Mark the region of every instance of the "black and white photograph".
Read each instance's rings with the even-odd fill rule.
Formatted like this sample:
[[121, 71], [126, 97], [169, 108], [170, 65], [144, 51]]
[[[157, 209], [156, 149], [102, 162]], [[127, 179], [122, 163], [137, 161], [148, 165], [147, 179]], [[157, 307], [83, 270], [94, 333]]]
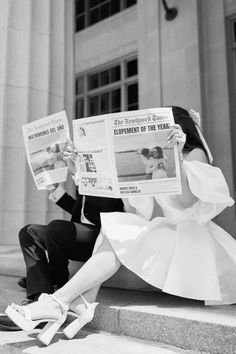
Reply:
[[116, 137], [114, 139], [115, 158], [118, 178], [119, 182], [147, 180], [152, 179], [164, 179], [174, 177], [176, 178], [174, 153], [174, 149], [167, 146], [167, 140], [166, 140], [169, 130], [163, 130], [156, 133], [147, 133], [136, 135], [127, 135]]
[[63, 156], [63, 152], [64, 152], [66, 146], [66, 142], [64, 143], [55, 143], [57, 144], [47, 146], [45, 149], [40, 149], [36, 151], [31, 152], [30, 155], [30, 161], [34, 174], [36, 175], [44, 171], [46, 171], [60, 168], [67, 167], [66, 162]]
[[236, 0], [0, 0], [0, 354], [236, 354], [236, 16]]

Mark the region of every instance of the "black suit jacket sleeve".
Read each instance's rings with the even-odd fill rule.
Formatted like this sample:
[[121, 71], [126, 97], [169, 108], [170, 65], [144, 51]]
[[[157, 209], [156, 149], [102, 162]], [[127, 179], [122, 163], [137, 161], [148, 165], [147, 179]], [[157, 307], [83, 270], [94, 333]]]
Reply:
[[[121, 199], [106, 198], [100, 197], [86, 196], [85, 198], [84, 211], [84, 215], [88, 220], [94, 224], [99, 227], [101, 226], [100, 213], [103, 212], [113, 212], [117, 211], [122, 212], [124, 211], [123, 203]], [[58, 200], [56, 204], [72, 215], [71, 221], [76, 222], [81, 222], [81, 218], [82, 200], [83, 196], [78, 193], [76, 200], [65, 192], [65, 194]]]
[[82, 196], [79, 194], [78, 194], [76, 199], [75, 199], [65, 192], [62, 196], [56, 203], [57, 205], [72, 215], [71, 220], [71, 221], [79, 223], [81, 222], [81, 218], [82, 200]]
[[105, 213], [110, 212], [124, 212], [124, 208], [123, 203], [121, 199], [112, 198], [98, 197], [88, 196], [85, 198], [84, 211], [84, 216], [91, 222], [99, 227], [101, 226], [101, 222], [100, 215], [101, 212]]
[[57, 205], [69, 213], [72, 214], [75, 207], [76, 201], [76, 200], [67, 193], [65, 191], [65, 193], [56, 203]]

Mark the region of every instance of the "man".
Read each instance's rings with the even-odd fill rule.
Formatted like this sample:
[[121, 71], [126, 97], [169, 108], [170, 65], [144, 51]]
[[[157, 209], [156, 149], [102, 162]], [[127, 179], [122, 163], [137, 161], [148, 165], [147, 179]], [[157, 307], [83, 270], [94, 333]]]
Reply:
[[123, 211], [123, 202], [119, 199], [107, 198], [77, 195], [76, 200], [66, 193], [64, 189], [59, 184], [50, 194], [49, 198], [59, 206], [72, 215], [71, 221], [59, 220], [54, 220], [47, 225], [30, 224], [22, 228], [19, 233], [19, 239], [26, 265], [26, 284], [24, 284], [24, 277], [17, 283], [22, 286], [26, 285], [27, 298], [34, 301], [38, 298], [41, 293], [52, 293], [54, 289], [54, 285], [60, 287], [68, 281], [69, 274], [68, 267], [69, 259], [85, 262], [91, 256], [95, 242], [100, 230], [100, 212], [106, 212]]
[[[100, 212], [106, 212], [123, 211], [123, 202], [119, 199], [85, 196], [78, 194], [76, 200], [67, 194], [61, 185], [54, 185], [49, 197], [56, 204], [72, 215], [71, 221], [59, 220], [54, 220], [47, 225], [39, 225], [35, 224], [27, 225], [20, 230], [19, 235], [20, 244], [26, 265], [26, 279], [22, 279], [17, 283], [26, 287], [27, 298], [30, 300], [37, 300], [41, 293], [52, 293], [54, 290], [54, 286], [61, 287], [67, 282], [69, 277], [68, 264], [70, 259], [84, 262], [88, 260], [92, 254], [93, 248], [101, 227]], [[76, 177], [76, 169], [75, 164], [78, 154], [73, 142], [68, 140], [63, 156], [72, 175], [73, 181], [77, 184]]]

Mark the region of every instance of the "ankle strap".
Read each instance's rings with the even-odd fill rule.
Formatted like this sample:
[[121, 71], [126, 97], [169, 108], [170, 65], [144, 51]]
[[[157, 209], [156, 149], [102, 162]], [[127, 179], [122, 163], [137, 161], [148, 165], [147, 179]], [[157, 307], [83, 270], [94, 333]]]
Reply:
[[82, 294], [80, 296], [82, 300], [87, 308], [89, 307], [89, 304]]
[[63, 313], [67, 311], [68, 311], [69, 307], [69, 306], [65, 304], [58, 299], [56, 298], [54, 294], [50, 294], [49, 296], [60, 305], [62, 312]]
[[68, 311], [68, 305], [67, 305], [63, 303], [58, 299], [56, 298], [54, 294], [50, 294], [42, 293], [38, 299], [40, 302], [40, 299], [43, 299], [45, 297], [50, 297], [56, 302], [59, 304], [62, 312], [63, 313], [67, 311]]

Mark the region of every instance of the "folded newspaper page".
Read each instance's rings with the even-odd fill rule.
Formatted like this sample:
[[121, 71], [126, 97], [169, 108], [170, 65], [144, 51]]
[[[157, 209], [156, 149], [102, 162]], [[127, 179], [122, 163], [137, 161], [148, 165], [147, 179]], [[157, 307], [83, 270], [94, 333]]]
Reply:
[[154, 195], [159, 193], [172, 194], [181, 194], [181, 188], [179, 164], [177, 147], [169, 148], [167, 144], [167, 136], [170, 131], [170, 125], [174, 123], [173, 113], [171, 108], [155, 108], [96, 116], [73, 120], [73, 130], [74, 142], [78, 152], [78, 156], [76, 165], [77, 169], [77, 180], [79, 187], [79, 192], [84, 195], [88, 195], [119, 198], [120, 197], [127, 197], [135, 195]]
[[68, 169], [66, 162], [63, 158], [63, 152], [67, 146], [67, 142], [70, 137], [67, 117], [65, 111], [54, 114], [50, 115], [22, 126], [27, 159], [31, 171], [35, 182], [38, 189], [46, 189], [48, 185], [49, 185], [66, 181]]

